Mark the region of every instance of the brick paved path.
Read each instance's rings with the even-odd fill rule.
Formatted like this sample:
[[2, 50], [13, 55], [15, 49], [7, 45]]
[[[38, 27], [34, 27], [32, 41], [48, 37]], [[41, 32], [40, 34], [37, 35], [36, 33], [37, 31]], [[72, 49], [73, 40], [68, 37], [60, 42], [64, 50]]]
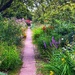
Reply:
[[34, 51], [32, 41], [32, 33], [30, 28], [28, 28], [26, 32], [27, 36], [25, 41], [24, 42], [25, 48], [24, 46], [23, 53], [23, 63], [22, 67], [20, 71], [20, 74], [18, 75], [36, 75], [36, 69], [35, 64], [36, 63], [35, 60], [34, 56], [35, 58]]

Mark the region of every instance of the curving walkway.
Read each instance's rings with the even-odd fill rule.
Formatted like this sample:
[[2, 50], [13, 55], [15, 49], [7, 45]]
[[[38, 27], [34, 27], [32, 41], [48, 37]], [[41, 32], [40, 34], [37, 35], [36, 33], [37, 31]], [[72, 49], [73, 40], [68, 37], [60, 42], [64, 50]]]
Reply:
[[36, 75], [36, 69], [35, 64], [36, 63], [35, 60], [34, 56], [35, 58], [34, 51], [32, 41], [32, 33], [30, 28], [28, 28], [26, 32], [27, 36], [25, 42], [24, 40], [24, 44], [23, 57], [23, 63], [22, 67], [20, 71], [20, 74], [18, 75]]

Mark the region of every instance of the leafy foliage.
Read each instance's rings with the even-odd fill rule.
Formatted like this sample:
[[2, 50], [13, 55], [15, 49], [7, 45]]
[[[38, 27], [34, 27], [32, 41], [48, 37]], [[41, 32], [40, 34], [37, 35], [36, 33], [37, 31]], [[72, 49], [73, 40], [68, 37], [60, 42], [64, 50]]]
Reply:
[[[62, 50], [60, 49], [56, 51], [55, 51], [49, 63], [45, 63], [43, 66], [43, 69], [39, 69], [41, 70], [42, 73], [43, 71], [43, 74], [46, 74], [46, 72], [51, 75], [53, 73], [55, 75], [74, 75], [75, 71], [74, 69], [75, 65], [74, 62], [75, 64], [75, 60], [71, 60], [74, 59], [74, 55], [75, 57], [74, 53], [75, 51], [74, 50], [72, 51], [67, 51], [67, 49], [64, 53], [60, 51]], [[71, 57], [71, 55], [72, 55], [72, 56]]]
[[21, 63], [21, 58], [20, 60], [19, 52], [17, 50], [16, 46], [12, 45], [14, 46], [8, 46], [7, 43], [3, 42], [5, 43], [1, 43], [0, 47], [3, 47], [3, 50], [0, 49], [1, 52], [2, 50], [2, 53], [0, 55], [0, 70], [4, 70], [7, 71], [7, 70], [11, 70], [18, 67]]
[[[45, 74], [46, 75], [50, 75], [48, 74], [53, 75], [74, 75], [75, 71], [74, 66], [75, 66], [74, 62], [75, 64], [75, 61], [71, 59], [74, 57], [73, 51], [74, 53], [75, 51], [74, 47], [75, 43], [75, 33], [74, 18], [75, 15], [74, 14], [75, 4], [71, 2], [68, 3], [63, 1], [62, 4], [57, 1], [56, 4], [54, 3], [55, 1], [52, 3], [53, 2], [49, 3], [52, 4], [46, 8], [44, 13], [41, 10], [41, 12], [36, 10], [36, 12], [39, 12], [44, 14], [42, 15], [39, 16], [39, 13], [34, 13], [37, 14], [36, 19], [35, 17], [34, 21], [38, 21], [44, 24], [46, 26], [40, 29], [43, 29], [43, 33], [41, 33], [39, 37], [35, 39], [34, 37], [35, 42], [37, 45], [39, 49], [40, 56], [47, 61], [48, 61], [48, 63], [44, 65], [43, 64], [43, 68], [41, 68], [41, 73]], [[52, 43], [52, 37], [54, 37], [55, 43], [58, 43], [58, 40], [60, 44], [59, 45], [55, 44]], [[56, 45], [58, 46], [56, 49]], [[42, 10], [41, 8], [38, 9]], [[65, 50], [62, 50], [63, 49]]]
[[22, 61], [21, 63], [20, 52], [17, 48], [17, 46], [20, 46], [21, 45], [21, 41], [20, 37], [22, 32], [21, 30], [21, 26], [16, 24], [14, 21], [9, 19], [9, 20], [5, 18], [2, 17], [0, 13], [0, 44], [1, 42], [0, 47], [0, 70], [3, 71], [13, 70], [15, 68], [19, 67], [20, 64], [21, 66]]
[[[21, 41], [20, 40], [20, 38], [18, 37], [20, 37], [22, 32], [20, 28], [22, 28], [13, 21], [11, 19], [10, 21], [4, 20], [0, 22], [0, 41], [4, 41], [8, 42], [9, 45], [17, 44], [15, 45], [19, 44], [17, 42]], [[18, 40], [19, 40], [20, 41], [18, 41]]]
[[[20, 2], [15, 2], [17, 3], [12, 3], [11, 7], [6, 10], [2, 13], [3, 15], [3, 16], [7, 17], [11, 17], [24, 18], [25, 17], [26, 19], [26, 15], [27, 16], [31, 13], [29, 11], [24, 4]], [[17, 10], [17, 11], [16, 12], [16, 10]]]

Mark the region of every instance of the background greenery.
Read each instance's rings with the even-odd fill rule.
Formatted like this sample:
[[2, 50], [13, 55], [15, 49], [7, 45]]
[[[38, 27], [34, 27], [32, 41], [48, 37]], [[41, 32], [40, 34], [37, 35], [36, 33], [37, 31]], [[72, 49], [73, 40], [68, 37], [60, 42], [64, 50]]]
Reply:
[[[33, 23], [31, 28], [33, 29], [33, 42], [37, 45], [39, 53], [40, 53], [40, 58], [44, 59], [46, 61], [42, 69], [41, 67], [41, 72], [46, 75], [74, 75], [75, 71], [75, 36], [75, 1], [73, 0], [38, 0], [0, 0], [0, 13], [1, 11], [0, 20], [0, 41], [1, 45], [0, 46], [1, 47], [0, 52], [0, 69], [4, 71], [9, 71], [9, 69], [13, 69], [19, 65], [21, 64], [21, 59], [19, 58], [20, 56], [18, 49], [17, 51], [17, 46], [19, 46], [21, 41], [20, 37], [22, 33], [22, 31], [24, 32], [21, 28], [21, 26], [17, 25], [15, 21], [11, 20], [12, 17], [14, 17], [21, 20], [21, 18], [28, 19], [28, 18], [33, 20]], [[10, 56], [12, 55], [14, 58], [14, 53], [16, 57], [14, 59]], [[16, 63], [14, 66], [14, 62], [16, 59]], [[26, 34], [23, 35], [26, 37]], [[9, 62], [9, 63], [7, 62], [8, 60]], [[4, 65], [6, 66], [3, 66]]]
[[19, 67], [22, 63], [20, 53], [21, 52], [20, 49], [17, 48], [20, 46], [21, 46], [21, 41], [20, 37], [22, 34], [21, 26], [20, 25], [16, 25], [18, 24], [13, 20], [9, 19], [9, 21], [7, 18], [3, 18], [1, 14], [0, 15], [0, 71], [4, 71], [7, 72], [8, 70], [8, 72], [17, 68], [19, 68]]

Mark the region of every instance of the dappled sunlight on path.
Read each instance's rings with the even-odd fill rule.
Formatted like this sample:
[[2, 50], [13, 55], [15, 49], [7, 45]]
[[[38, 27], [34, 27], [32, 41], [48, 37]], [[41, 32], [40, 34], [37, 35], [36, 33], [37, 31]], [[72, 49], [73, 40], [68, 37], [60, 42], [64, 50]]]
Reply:
[[22, 67], [20, 71], [20, 74], [18, 75], [36, 75], [36, 69], [35, 64], [35, 60], [34, 56], [35, 58], [34, 51], [32, 41], [32, 33], [30, 28], [28, 28], [26, 34], [27, 36], [25, 41], [24, 42], [25, 48], [24, 46], [23, 53], [23, 63]]

